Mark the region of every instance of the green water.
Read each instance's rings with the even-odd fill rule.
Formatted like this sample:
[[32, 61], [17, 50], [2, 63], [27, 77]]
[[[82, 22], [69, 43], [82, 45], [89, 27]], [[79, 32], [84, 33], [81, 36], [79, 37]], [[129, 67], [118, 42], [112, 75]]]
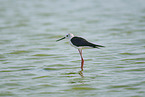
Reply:
[[[4, 0], [0, 0], [0, 97], [144, 97], [145, 93], [145, 4], [145, 0], [71, 0]], [[105, 48], [99, 49], [87, 49], [83, 50], [83, 54], [85, 62], [84, 67], [84, 71], [80, 73], [80, 57], [77, 49], [70, 46], [67, 40], [56, 42], [56, 40], [71, 32], [75, 35], [81, 36], [92, 42], [106, 46]]]

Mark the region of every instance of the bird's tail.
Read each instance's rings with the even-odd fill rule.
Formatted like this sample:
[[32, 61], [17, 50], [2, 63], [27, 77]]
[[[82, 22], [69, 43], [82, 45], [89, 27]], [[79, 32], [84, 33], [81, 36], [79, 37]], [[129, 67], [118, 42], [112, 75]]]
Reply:
[[95, 45], [92, 47], [97, 48], [105, 47], [106, 46], [99, 45]]

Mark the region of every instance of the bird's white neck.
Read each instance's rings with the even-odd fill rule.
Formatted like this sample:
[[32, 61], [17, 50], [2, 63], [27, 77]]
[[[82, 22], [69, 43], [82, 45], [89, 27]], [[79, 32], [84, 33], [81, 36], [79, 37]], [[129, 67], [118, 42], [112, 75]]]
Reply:
[[67, 38], [71, 39], [75, 36], [71, 33], [69, 33], [69, 37]]

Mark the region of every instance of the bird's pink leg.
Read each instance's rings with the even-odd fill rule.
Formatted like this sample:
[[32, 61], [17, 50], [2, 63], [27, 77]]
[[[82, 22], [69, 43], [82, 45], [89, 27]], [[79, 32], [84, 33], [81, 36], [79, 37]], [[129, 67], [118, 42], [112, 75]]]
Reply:
[[81, 57], [81, 70], [83, 71], [84, 60], [82, 54], [82, 49], [78, 49], [79, 52]]

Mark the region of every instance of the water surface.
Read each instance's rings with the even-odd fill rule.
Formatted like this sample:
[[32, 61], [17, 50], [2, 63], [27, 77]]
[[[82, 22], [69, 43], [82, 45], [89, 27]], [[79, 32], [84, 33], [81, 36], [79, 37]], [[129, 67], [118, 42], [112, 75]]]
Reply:
[[[19, 0], [15, 1], [9, 0], [1, 0], [0, 3], [0, 80], [0, 97], [49, 97], [47, 96], [55, 97], [144, 97], [145, 93], [145, 21], [145, 11], [144, 0], [133, 0], [135, 1], [127, 0], [84, 0], [42, 0], [41, 2], [38, 0]], [[106, 46], [104, 49], [87, 49], [83, 50], [83, 54], [85, 62], [84, 67], [84, 71], [80, 73], [80, 57], [77, 49], [70, 46], [67, 40], [57, 42], [55, 41], [68, 33], [72, 33], [75, 35], [81, 36], [92, 42]]]

